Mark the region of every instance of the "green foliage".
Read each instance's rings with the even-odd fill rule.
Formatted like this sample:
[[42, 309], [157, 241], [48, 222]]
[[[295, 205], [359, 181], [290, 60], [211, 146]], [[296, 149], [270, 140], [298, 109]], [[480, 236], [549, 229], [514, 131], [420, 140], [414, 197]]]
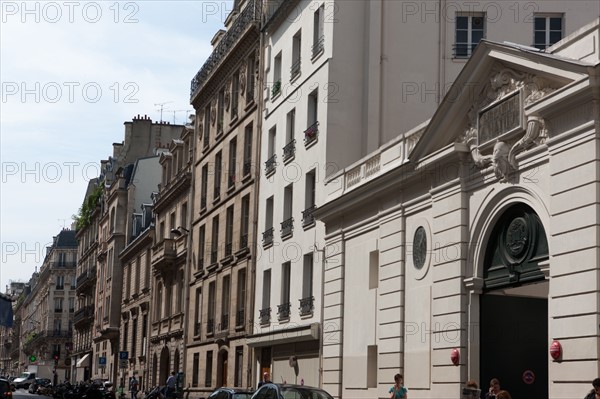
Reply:
[[100, 199], [104, 188], [104, 182], [101, 182], [84, 201], [83, 205], [80, 208], [77, 215], [73, 215], [73, 218], [76, 222], [76, 229], [79, 230], [88, 226], [91, 222], [91, 217], [94, 211], [99, 204]]

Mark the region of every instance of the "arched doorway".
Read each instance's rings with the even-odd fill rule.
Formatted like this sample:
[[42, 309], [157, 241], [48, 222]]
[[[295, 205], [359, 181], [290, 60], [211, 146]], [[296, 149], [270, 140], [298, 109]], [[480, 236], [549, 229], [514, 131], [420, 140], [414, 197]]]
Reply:
[[159, 381], [159, 385], [165, 385], [170, 372], [170, 361], [168, 348], [166, 346], [162, 348], [160, 358]]
[[228, 386], [228, 350], [224, 348], [221, 348], [218, 353], [217, 372], [217, 387]]
[[485, 250], [483, 273], [483, 292], [480, 301], [480, 379], [483, 392], [487, 390], [490, 378], [499, 378], [502, 388], [508, 390], [513, 397], [534, 398], [548, 398], [548, 356], [547, 352], [548, 330], [548, 283], [541, 268], [549, 259], [547, 238], [542, 224], [538, 216], [532, 208], [524, 204], [515, 204], [506, 209], [501, 215], [493, 228]]

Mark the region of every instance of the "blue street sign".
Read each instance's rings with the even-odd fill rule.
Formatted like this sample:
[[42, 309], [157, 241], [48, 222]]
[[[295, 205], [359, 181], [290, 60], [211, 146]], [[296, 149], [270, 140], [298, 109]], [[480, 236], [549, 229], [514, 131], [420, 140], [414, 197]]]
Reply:
[[122, 360], [128, 360], [128, 352], [126, 351], [120, 351], [119, 354], [119, 359]]
[[102, 357], [104, 356], [98, 358], [98, 364], [101, 366], [106, 366], [107, 362], [107, 361], [106, 357]]

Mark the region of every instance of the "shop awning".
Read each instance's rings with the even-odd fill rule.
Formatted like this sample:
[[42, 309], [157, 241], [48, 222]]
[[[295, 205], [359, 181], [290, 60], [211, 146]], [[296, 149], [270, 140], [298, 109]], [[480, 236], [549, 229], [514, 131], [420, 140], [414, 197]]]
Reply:
[[87, 354], [85, 354], [82, 358], [77, 361], [76, 366], [77, 367], [89, 367], [90, 365], [90, 358], [91, 354], [89, 353]]

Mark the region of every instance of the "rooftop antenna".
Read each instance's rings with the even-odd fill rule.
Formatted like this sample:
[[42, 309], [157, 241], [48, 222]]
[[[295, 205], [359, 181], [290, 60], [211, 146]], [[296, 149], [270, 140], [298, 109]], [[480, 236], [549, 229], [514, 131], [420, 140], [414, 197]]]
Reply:
[[153, 105], [161, 107], [160, 108], [160, 123], [164, 122], [163, 121], [163, 113], [164, 105], [174, 102], [172, 101], [168, 101], [170, 102], [156, 103]]
[[184, 120], [187, 120], [189, 115], [191, 112], [190, 110], [186, 110], [182, 109], [183, 110], [169, 110], [169, 112], [173, 112], [173, 124], [176, 124], [176, 113], [179, 112], [186, 112], [186, 119]]
[[61, 221], [63, 222], [63, 226], [62, 226], [64, 230], [66, 227], [66, 221], [69, 219], [58, 219], [56, 220]]

